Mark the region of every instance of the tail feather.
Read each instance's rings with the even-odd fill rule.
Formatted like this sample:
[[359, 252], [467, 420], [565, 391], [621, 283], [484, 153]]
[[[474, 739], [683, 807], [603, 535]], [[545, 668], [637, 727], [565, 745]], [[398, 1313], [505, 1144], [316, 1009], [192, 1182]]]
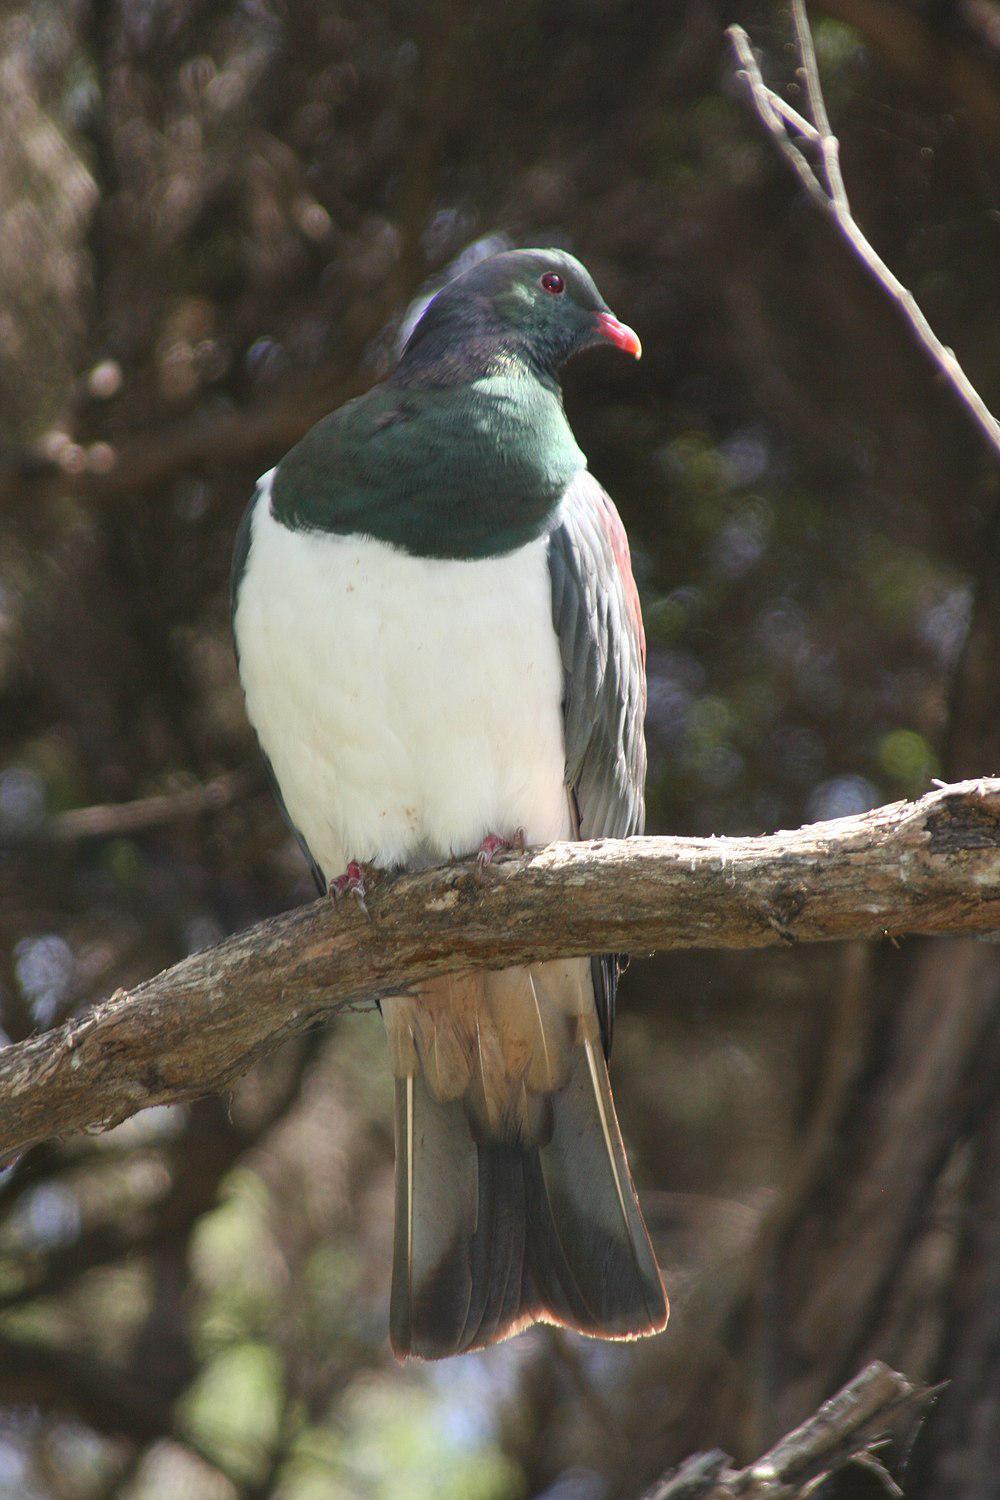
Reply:
[[438, 1102], [432, 1097], [420, 1072], [395, 1080], [396, 1190], [394, 1256], [390, 1322], [391, 1340], [397, 1351], [417, 1352], [431, 1359], [451, 1352], [467, 1320], [473, 1297], [476, 1268], [465, 1247], [475, 1242], [478, 1213], [475, 1148], [460, 1101]]
[[482, 1143], [477, 1145], [477, 1171], [479, 1194], [479, 1218], [472, 1246], [473, 1280], [478, 1292], [472, 1301], [458, 1350], [479, 1348], [494, 1342], [513, 1324], [523, 1301], [526, 1264], [526, 1221], [521, 1153], [500, 1144]]
[[558, 1320], [581, 1331], [613, 1338], [633, 1337], [663, 1329], [669, 1316], [667, 1299], [626, 1160], [603, 1057], [592, 1038], [585, 1038], [569, 1082], [556, 1098], [552, 1139], [537, 1155], [546, 1213], [530, 1207], [529, 1223], [542, 1225], [547, 1232], [546, 1247], [532, 1257], [543, 1300], [555, 1309], [565, 1309]]
[[569, 1053], [564, 1012], [546, 994], [541, 974], [545, 966], [538, 966], [538, 975], [527, 967], [485, 974], [481, 981], [486, 1004], [500, 1043], [507, 1077], [522, 1079], [527, 1089], [539, 1094], [549, 1094], [565, 1084], [569, 1069]]
[[[600, 1041], [586, 959], [464, 979], [448, 992], [473, 1003], [463, 1022], [451, 1007], [447, 1018], [452, 1037], [465, 1037], [469, 1085], [463, 1099], [455, 1098], [425, 1061], [433, 1046], [428, 1017], [440, 1009], [442, 996], [394, 999], [383, 1003], [396, 1076], [396, 1228], [391, 1323], [392, 1344], [398, 1354], [435, 1358], [487, 1346], [535, 1321], [548, 1321], [604, 1338], [638, 1337], [665, 1327], [669, 1306], [625, 1158]], [[450, 1080], [463, 1071], [450, 1066]]]

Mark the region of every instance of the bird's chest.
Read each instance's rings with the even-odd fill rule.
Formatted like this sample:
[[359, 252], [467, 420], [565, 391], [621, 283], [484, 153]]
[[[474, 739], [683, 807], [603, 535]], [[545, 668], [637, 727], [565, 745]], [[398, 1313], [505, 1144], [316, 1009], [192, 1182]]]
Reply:
[[545, 538], [500, 559], [449, 561], [415, 558], [376, 540], [289, 530], [273, 520], [263, 485], [234, 621], [249, 716], [273, 768], [292, 821], [328, 878], [341, 873], [350, 858], [386, 865], [421, 863], [472, 851], [489, 832], [507, 833], [523, 826], [531, 843], [569, 834], [564, 768], [561, 666], [553, 622]]

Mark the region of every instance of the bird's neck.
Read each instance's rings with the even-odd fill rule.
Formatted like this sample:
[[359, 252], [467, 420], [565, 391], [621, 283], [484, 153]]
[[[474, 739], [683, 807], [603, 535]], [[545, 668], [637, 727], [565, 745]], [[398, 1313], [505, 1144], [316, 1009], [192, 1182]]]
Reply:
[[500, 377], [522, 384], [526, 394], [536, 381], [561, 401], [561, 392], [555, 372], [540, 364], [528, 343], [519, 344], [510, 332], [483, 330], [465, 336], [459, 344], [447, 323], [439, 327], [419, 326], [387, 383], [400, 390], [426, 390], [468, 387], [479, 381]]
[[495, 557], [523, 547], [549, 530], [568, 483], [586, 463], [567, 422], [558, 385], [542, 381], [516, 362], [507, 362], [474, 377], [449, 382], [438, 364], [436, 381], [393, 378], [316, 426], [278, 466], [271, 501], [272, 511], [284, 526], [345, 535], [363, 533], [417, 556], [457, 560]]
[[423, 405], [423, 426], [438, 460], [411, 493], [406, 526], [411, 534], [401, 539], [405, 548], [425, 555], [471, 558], [494, 556], [522, 547], [548, 530], [568, 483], [586, 463], [567, 421], [558, 384], [540, 381], [520, 366], [503, 360], [479, 376], [452, 386], [433, 386], [414, 396]]

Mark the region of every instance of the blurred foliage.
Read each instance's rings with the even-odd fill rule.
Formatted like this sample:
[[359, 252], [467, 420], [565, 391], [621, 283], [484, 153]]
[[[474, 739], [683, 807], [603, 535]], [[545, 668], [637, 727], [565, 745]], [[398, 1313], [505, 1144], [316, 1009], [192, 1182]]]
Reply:
[[[561, 243], [581, 255], [647, 350], [639, 367], [595, 353], [567, 372], [567, 406], [583, 448], [624, 512], [649, 632], [650, 828], [731, 835], [834, 817], [927, 789], [931, 776], [997, 771], [997, 487], [982, 443], [829, 227], [804, 205], [736, 97], [723, 27], [747, 22], [773, 82], [799, 97], [784, 7], [722, 0], [328, 4], [291, 0], [9, 0], [0, 17], [0, 930], [1, 1026], [15, 1041], [311, 892], [307, 875], [260, 782], [211, 810], [122, 833], [113, 804], [189, 790], [256, 762], [230, 654], [226, 581], [233, 532], [253, 482], [315, 418], [385, 372], [410, 305], [469, 257], [509, 244]], [[828, 1349], [797, 1326], [789, 1265], [811, 1276], [808, 1244], [783, 1262], [782, 1235], [848, 1196], [879, 1127], [875, 1110], [917, 1001], [924, 946], [866, 956], [847, 951], [677, 955], [634, 965], [623, 991], [614, 1073], [624, 1130], [676, 1309], [664, 1339], [604, 1347], [543, 1330], [440, 1368], [396, 1367], [386, 1348], [392, 1197], [390, 1094], [378, 1020], [352, 1017], [263, 1063], [224, 1100], [147, 1113], [113, 1131], [37, 1150], [0, 1177], [0, 1494], [21, 1497], [379, 1497], [584, 1500], [631, 1494], [699, 1444], [750, 1456], [849, 1373], [836, 1364], [876, 1352], [963, 1391], [962, 1285], [984, 1265], [965, 1226], [985, 1190], [984, 1103], [968, 1079], [885, 1274], [904, 1288]], [[858, 219], [994, 407], [1000, 399], [996, 4], [816, 4], [816, 46]], [[946, 1402], [909, 1472], [913, 1495], [984, 1498], [970, 1479], [992, 1439], [952, 1440]], [[71, 837], [58, 815], [107, 802], [104, 833]], [[915, 1132], [928, 1111], [907, 1094], [890, 1129]]]

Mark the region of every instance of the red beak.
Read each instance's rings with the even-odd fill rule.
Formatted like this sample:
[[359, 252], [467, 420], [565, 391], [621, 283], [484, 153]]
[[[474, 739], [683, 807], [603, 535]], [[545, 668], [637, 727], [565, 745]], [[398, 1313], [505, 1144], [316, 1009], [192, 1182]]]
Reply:
[[642, 348], [639, 337], [632, 329], [608, 312], [598, 313], [597, 323], [600, 334], [617, 348], [637, 358], [641, 358]]

